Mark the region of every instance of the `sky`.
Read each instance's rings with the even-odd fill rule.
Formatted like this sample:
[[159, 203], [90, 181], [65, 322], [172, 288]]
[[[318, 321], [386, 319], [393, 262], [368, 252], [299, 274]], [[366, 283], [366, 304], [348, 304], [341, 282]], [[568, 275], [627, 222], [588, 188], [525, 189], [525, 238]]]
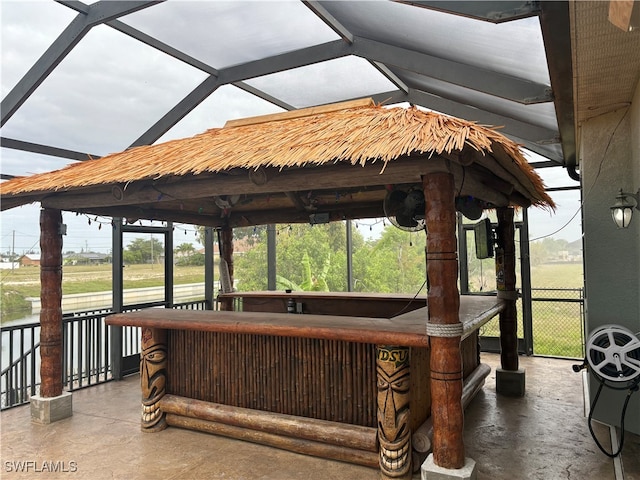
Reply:
[[[97, 26], [90, 31], [2, 128], [1, 136], [99, 155], [123, 151], [180, 100], [206, 78], [205, 73], [138, 42], [106, 26]], [[337, 39], [335, 33], [315, 18], [301, 2], [286, 3], [261, 2], [241, 17], [234, 3], [199, 2], [200, 13], [216, 19], [215, 29], [207, 22], [193, 20], [193, 11], [177, 9], [169, 2], [130, 15], [122, 19], [144, 32], [156, 35], [161, 39], [212, 65], [224, 67], [239, 61], [245, 62], [291, 49]], [[52, 1], [0, 0], [0, 23], [1, 39], [0, 92], [3, 99], [76, 15], [74, 11]], [[340, 89], [340, 94], [348, 98], [366, 91], [386, 91], [391, 89], [389, 82], [375, 71], [367, 73], [367, 85], [362, 84], [363, 72], [371, 66], [357, 59], [347, 58], [305, 68], [304, 76], [285, 71], [258, 79], [253, 84], [282, 96], [288, 102], [300, 106], [302, 102], [316, 102]], [[220, 88], [157, 141], [187, 137], [224, 124], [229, 119], [279, 112], [279, 108], [232, 86]], [[550, 235], [570, 241], [578, 240], [581, 235], [578, 191], [552, 193], [558, 207], [555, 213], [537, 209], [530, 209], [530, 238], [535, 239]], [[3, 212], [0, 216], [0, 251], [21, 253], [31, 250], [39, 251], [39, 205], [28, 205]], [[108, 253], [111, 248], [111, 229], [107, 218], [98, 219], [62, 212], [68, 233], [64, 240], [64, 251], [88, 250]], [[0, 171], [5, 174], [24, 175], [58, 169], [72, 161], [63, 159], [0, 148]], [[576, 186], [561, 168], [539, 170], [548, 187]], [[174, 245], [196, 240], [193, 226], [177, 225], [174, 237]], [[246, 25], [268, 23], [278, 35], [264, 33], [260, 42], [246, 32]], [[206, 48], [209, 43], [228, 41], [223, 49]], [[180, 27], [192, 30], [193, 35], [179, 35]], [[545, 160], [533, 154], [532, 161]], [[292, 14], [299, 21], [289, 22]]]

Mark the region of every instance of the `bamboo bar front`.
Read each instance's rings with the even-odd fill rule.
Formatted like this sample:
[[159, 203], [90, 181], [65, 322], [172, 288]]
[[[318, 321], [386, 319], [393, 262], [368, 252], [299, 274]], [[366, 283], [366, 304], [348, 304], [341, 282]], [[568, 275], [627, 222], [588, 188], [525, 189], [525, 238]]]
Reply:
[[[106, 324], [141, 326], [146, 333], [145, 351], [162, 348], [166, 353], [166, 362], [153, 368], [154, 381], [162, 382], [164, 392], [162, 398], [145, 398], [146, 420], [163, 421], [168, 425], [237, 438], [302, 453], [374, 467], [386, 465], [391, 475], [400, 463], [388, 460], [396, 457], [392, 417], [397, 415], [412, 433], [425, 423], [431, 412], [430, 363], [429, 341], [424, 326], [427, 313], [423, 299], [404, 298], [414, 306], [402, 315], [384, 318], [287, 313], [282, 292], [252, 292], [255, 306], [261, 298], [268, 312], [201, 311], [153, 309], [109, 316]], [[477, 328], [501, 311], [502, 302], [488, 296], [462, 299], [459, 318], [469, 327], [462, 342], [462, 349], [465, 377], [478, 367]], [[391, 390], [384, 386], [401, 374], [375, 364], [386, 357], [377, 352], [403, 352], [408, 381], [403, 400], [405, 407], [397, 411], [390, 408], [401, 403], [390, 400]], [[316, 294], [306, 296], [299, 294], [297, 300], [315, 309], [327, 311], [344, 307], [344, 311], [355, 311], [347, 295]], [[394, 298], [387, 303], [378, 299], [379, 312], [399, 312], [400, 299]], [[384, 427], [385, 447], [381, 450], [381, 414], [387, 419]], [[405, 472], [414, 456], [408, 441], [409, 455], [402, 467]], [[367, 303], [366, 295], [352, 301]], [[404, 455], [405, 446], [396, 453]], [[230, 294], [228, 300], [242, 294]]]

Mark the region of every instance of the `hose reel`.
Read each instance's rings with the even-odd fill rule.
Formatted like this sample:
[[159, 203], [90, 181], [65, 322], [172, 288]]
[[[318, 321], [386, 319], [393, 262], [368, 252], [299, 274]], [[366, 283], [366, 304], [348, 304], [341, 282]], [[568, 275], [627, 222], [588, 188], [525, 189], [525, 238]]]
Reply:
[[617, 383], [632, 381], [640, 376], [640, 341], [632, 332], [625, 328], [617, 325], [604, 325], [594, 330], [588, 338], [586, 346], [586, 358], [592, 373], [604, 380]]
[[[631, 395], [638, 390], [640, 382], [640, 339], [633, 333], [624, 327], [617, 325], [603, 325], [592, 332], [587, 340], [586, 347], [586, 356], [582, 365], [574, 365], [573, 369], [576, 373], [586, 367], [595, 376], [599, 383], [598, 389], [591, 405], [588, 420], [588, 424], [590, 432], [599, 449], [607, 456], [613, 458], [621, 453], [624, 441], [624, 422], [626, 411]], [[621, 431], [618, 452], [607, 452], [595, 436], [592, 425], [592, 416], [597, 404], [601, 392], [604, 386], [614, 390], [628, 390], [621, 413], [620, 427]]]

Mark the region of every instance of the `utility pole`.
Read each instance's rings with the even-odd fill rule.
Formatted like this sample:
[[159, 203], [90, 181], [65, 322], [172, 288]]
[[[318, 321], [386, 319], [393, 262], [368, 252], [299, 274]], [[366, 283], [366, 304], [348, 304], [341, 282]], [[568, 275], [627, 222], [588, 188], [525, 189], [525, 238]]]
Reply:
[[15, 264], [15, 230], [13, 230], [12, 233], [12, 252], [11, 259], [12, 271], [14, 270]]

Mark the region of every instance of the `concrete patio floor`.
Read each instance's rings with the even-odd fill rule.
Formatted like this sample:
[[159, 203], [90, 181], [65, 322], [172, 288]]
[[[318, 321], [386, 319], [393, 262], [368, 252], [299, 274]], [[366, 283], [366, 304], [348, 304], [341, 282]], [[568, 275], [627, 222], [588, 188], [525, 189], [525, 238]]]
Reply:
[[[153, 434], [145, 434], [140, 431], [139, 410], [140, 392], [137, 375], [118, 382], [113, 382], [73, 392], [73, 417], [45, 426], [31, 423], [29, 405], [4, 411], [0, 416], [2, 463], [0, 473], [1, 479], [121, 479], [125, 480], [182, 479], [272, 479], [276, 480], [303, 479], [367, 480], [380, 478], [377, 470], [292, 453], [268, 447], [201, 433], [172, 428]], [[495, 368], [499, 362], [498, 355], [484, 354], [481, 360], [493, 368], [484, 387], [465, 412], [465, 454], [477, 462], [477, 479], [577, 479], [616, 479], [613, 461], [601, 453], [590, 436], [583, 412], [583, 393], [581, 375], [571, 372], [572, 361], [535, 357], [521, 357], [521, 366], [526, 369], [527, 394], [521, 398], [509, 398], [495, 395]], [[640, 437], [627, 433], [622, 458], [625, 479], [640, 479]], [[596, 431], [601, 439], [608, 439], [608, 428], [599, 425]], [[67, 471], [50, 474], [52, 467]], [[611, 443], [602, 441], [609, 449]]]

